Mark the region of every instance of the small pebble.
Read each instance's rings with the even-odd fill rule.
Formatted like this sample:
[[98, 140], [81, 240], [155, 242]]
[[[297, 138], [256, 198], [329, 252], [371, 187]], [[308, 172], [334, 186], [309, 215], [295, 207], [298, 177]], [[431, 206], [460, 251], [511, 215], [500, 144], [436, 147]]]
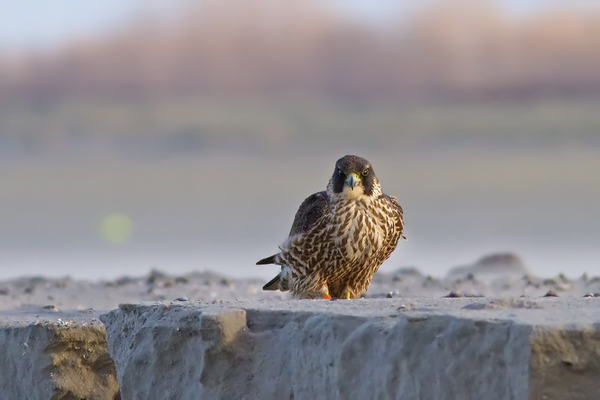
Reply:
[[584, 298], [595, 297], [594, 293], [589, 292], [585, 294], [584, 294], [583, 298], [584, 296]]
[[444, 297], [449, 298], [454, 298], [465, 297], [465, 295], [460, 293], [457, 293], [453, 291], [452, 291], [446, 296]]
[[555, 290], [550, 290], [542, 297], [559, 297]]
[[179, 297], [175, 299], [174, 300], [174, 301], [178, 301], [183, 302], [189, 301], [188, 297], [182, 296], [183, 297]]
[[56, 305], [48, 305], [41, 307], [46, 310], [56, 311], [56, 312], [60, 311], [54, 306]]

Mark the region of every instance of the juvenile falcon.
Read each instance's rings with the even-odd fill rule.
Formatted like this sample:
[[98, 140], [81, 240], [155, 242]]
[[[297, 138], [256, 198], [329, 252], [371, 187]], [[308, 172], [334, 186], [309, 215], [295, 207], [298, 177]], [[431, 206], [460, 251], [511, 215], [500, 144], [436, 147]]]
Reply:
[[383, 193], [372, 166], [366, 159], [351, 154], [336, 161], [335, 169], [325, 191], [315, 193], [304, 200], [296, 214], [288, 239], [280, 247], [280, 252], [257, 262], [257, 264], [276, 264], [282, 267], [281, 272], [264, 286], [262, 290], [290, 290], [295, 298], [358, 298], [367, 290], [373, 275], [396, 247], [404, 228], [403, 211], [396, 198]]

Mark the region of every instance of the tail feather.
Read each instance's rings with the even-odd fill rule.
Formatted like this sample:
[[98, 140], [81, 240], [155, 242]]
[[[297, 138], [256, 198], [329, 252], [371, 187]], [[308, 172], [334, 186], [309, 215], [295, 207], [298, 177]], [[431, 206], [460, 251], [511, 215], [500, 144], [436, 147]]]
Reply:
[[263, 286], [263, 290], [268, 291], [279, 290], [281, 276], [279, 273], [277, 276], [273, 278], [273, 279]]
[[274, 264], [276, 255], [272, 255], [272, 256], [262, 259], [257, 262], [256, 261], [256, 265]]

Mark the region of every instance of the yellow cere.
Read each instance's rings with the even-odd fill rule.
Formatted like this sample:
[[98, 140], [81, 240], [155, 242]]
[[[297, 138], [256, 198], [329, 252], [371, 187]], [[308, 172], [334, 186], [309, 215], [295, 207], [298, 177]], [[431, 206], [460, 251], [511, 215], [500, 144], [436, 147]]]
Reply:
[[102, 221], [100, 228], [101, 235], [107, 242], [115, 244], [123, 244], [130, 240], [133, 232], [133, 223], [130, 217], [126, 215], [117, 213], [107, 215]]

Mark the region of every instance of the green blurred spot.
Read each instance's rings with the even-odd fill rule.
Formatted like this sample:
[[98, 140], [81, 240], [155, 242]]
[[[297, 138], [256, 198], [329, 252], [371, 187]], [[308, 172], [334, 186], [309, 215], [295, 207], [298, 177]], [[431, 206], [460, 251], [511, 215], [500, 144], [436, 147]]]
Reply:
[[100, 228], [101, 233], [104, 239], [110, 243], [117, 244], [122, 244], [127, 242], [131, 237], [133, 230], [133, 224], [132, 219], [123, 214], [118, 214], [110, 214], [103, 219]]

